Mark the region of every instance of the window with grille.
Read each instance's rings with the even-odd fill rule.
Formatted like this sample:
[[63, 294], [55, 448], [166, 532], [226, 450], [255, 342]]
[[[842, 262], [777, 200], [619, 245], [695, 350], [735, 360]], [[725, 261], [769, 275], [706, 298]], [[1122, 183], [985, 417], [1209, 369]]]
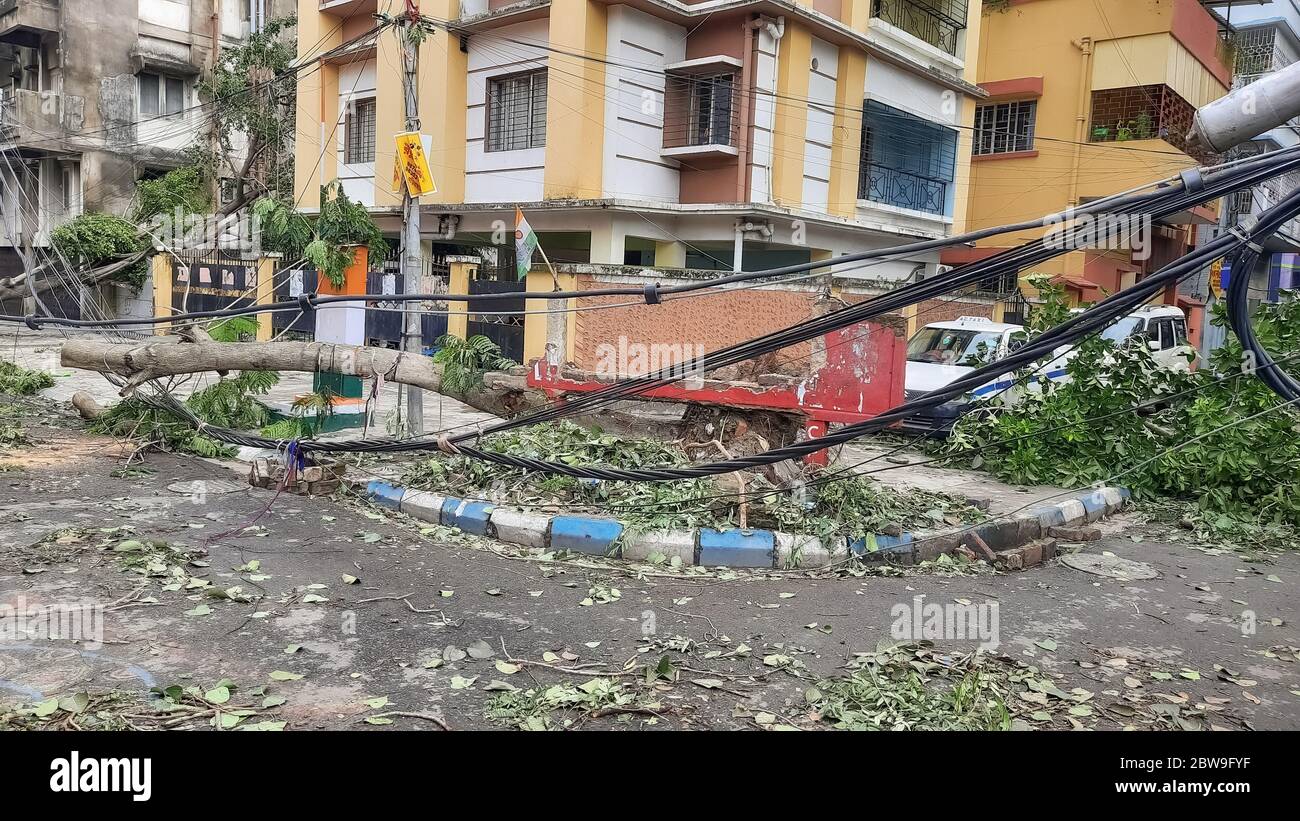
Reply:
[[505, 151], [541, 147], [545, 146], [547, 77], [546, 69], [488, 80], [488, 115], [486, 141], [486, 151]]
[[734, 77], [733, 72], [709, 76], [694, 77], [690, 79], [689, 145], [730, 145], [732, 141], [732, 108]]
[[345, 132], [345, 163], [350, 164], [371, 163], [375, 162], [376, 103], [373, 98], [352, 101], [347, 118]]
[[973, 154], [980, 155], [998, 154], [1033, 150], [1036, 114], [1036, 100], [983, 105], [976, 108]]
[[147, 116], [168, 116], [180, 114], [185, 106], [185, 84], [182, 79], [151, 73], [142, 73], [138, 75], [139, 104], [140, 114]]
[[862, 200], [939, 215], [951, 215], [949, 196], [955, 176], [957, 131], [870, 99], [864, 108], [858, 196]]

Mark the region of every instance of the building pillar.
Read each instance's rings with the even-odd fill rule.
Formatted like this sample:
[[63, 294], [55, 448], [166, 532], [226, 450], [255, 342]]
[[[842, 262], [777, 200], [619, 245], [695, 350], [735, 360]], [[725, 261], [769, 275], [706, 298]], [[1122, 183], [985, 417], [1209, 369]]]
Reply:
[[549, 18], [549, 65], [552, 79], [548, 81], [544, 191], [545, 199], [569, 198], [590, 199], [601, 197], [603, 190], [604, 124], [606, 98], [610, 92], [606, 85], [606, 65], [599, 60], [584, 59], [589, 55], [603, 56], [607, 50], [607, 6], [592, 0], [552, 0]]
[[[576, 312], [570, 311], [563, 313], [530, 313], [525, 316], [524, 351], [525, 364], [545, 357], [550, 365], [559, 366], [573, 360], [576, 337]], [[531, 292], [545, 292], [555, 289], [555, 283], [549, 270], [543, 267], [530, 271], [526, 279], [526, 289]], [[526, 300], [525, 311], [563, 310], [575, 307], [577, 300], [530, 300]], [[577, 289], [577, 275], [557, 269], [555, 276], [561, 291], [572, 291]]]
[[788, 19], [784, 36], [780, 39], [778, 65], [778, 79], [775, 103], [775, 125], [772, 138], [772, 190], [770, 196], [773, 202], [789, 207], [798, 207], [802, 201], [807, 124], [809, 79], [812, 43], [811, 31]]
[[[338, 68], [332, 65], [321, 65], [317, 71], [306, 71], [298, 78], [297, 93], [295, 148], [295, 189], [303, 199], [297, 206], [317, 207], [317, 193], [322, 183], [336, 177], [336, 155], [330, 148], [328, 137], [338, 118]], [[315, 55], [341, 45], [341, 21], [336, 17], [319, 11], [319, 0], [298, 0], [297, 29], [298, 57], [303, 58], [309, 50]]]
[[[447, 294], [469, 295], [469, 282], [477, 273], [481, 261], [478, 257], [464, 256], [448, 256], [447, 261], [449, 272]], [[447, 330], [448, 335], [464, 340], [467, 338], [467, 315], [468, 303], [464, 302], [447, 302], [449, 312]]]
[[[158, 317], [169, 317], [174, 313], [172, 305], [173, 297], [173, 281], [174, 275], [172, 258], [169, 254], [160, 252], [154, 254], [150, 261], [151, 275], [153, 281], [154, 307], [153, 316]], [[154, 335], [166, 335], [171, 333], [170, 323], [161, 323], [154, 326]]]
[[831, 214], [851, 218], [856, 215], [860, 171], [863, 110], [863, 97], [867, 67], [866, 55], [853, 46], [842, 46], [839, 50], [839, 59], [833, 131], [835, 138], [831, 151], [828, 209]]
[[[465, 200], [465, 170], [467, 115], [467, 53], [461, 50], [459, 36], [437, 27], [428, 36], [420, 50], [419, 83], [420, 93], [418, 110], [423, 133], [431, 137], [431, 148], [428, 159], [437, 191], [422, 198], [425, 203], [459, 203]], [[423, 13], [442, 19], [453, 20], [460, 16], [460, 0], [423, 0], [420, 7]], [[376, 173], [392, 173], [381, 169]]]
[[[269, 253], [260, 256], [255, 263], [256, 280], [256, 305], [266, 305], [274, 302], [274, 279], [277, 263], [282, 255]], [[273, 321], [274, 315], [270, 313], [259, 313], [257, 317], [258, 326], [256, 337], [257, 342], [267, 342], [271, 340], [274, 334]]]

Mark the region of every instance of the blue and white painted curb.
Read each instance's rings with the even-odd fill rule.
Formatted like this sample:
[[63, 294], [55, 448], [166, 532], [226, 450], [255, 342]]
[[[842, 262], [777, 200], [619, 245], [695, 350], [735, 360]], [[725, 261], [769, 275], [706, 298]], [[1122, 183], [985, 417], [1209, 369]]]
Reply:
[[795, 569], [822, 567], [853, 556], [907, 565], [932, 560], [972, 541], [974, 533], [995, 551], [1010, 549], [1047, 536], [1051, 528], [1083, 525], [1119, 511], [1130, 496], [1128, 489], [1111, 487], [1093, 489], [1064, 500], [1039, 506], [1010, 517], [1003, 517], [951, 533], [930, 534], [905, 532], [898, 535], [876, 534], [863, 538], [821, 538], [759, 529], [656, 531], [626, 533], [626, 525], [610, 518], [544, 514], [403, 488], [377, 479], [363, 485], [366, 495], [379, 506], [399, 511], [417, 519], [527, 547], [562, 550], [639, 562], [660, 561], [714, 567]]

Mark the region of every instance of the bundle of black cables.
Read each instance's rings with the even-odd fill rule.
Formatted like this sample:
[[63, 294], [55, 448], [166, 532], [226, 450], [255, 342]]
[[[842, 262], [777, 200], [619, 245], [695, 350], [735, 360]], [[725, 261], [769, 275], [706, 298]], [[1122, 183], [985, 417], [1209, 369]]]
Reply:
[[[605, 467], [582, 467], [501, 453], [463, 443], [480, 434], [472, 432], [452, 439], [360, 442], [301, 442], [304, 452], [342, 452], [440, 449], [499, 464], [537, 472], [581, 478], [630, 481], [663, 481], [715, 475], [797, 458], [878, 431], [917, 412], [949, 401], [995, 378], [1055, 354], [1059, 347], [1101, 330], [1149, 300], [1167, 286], [1193, 274], [1224, 255], [1237, 254], [1234, 267], [1245, 265], [1258, 255], [1259, 243], [1300, 212], [1299, 192], [1265, 212], [1250, 232], [1229, 232], [1154, 273], [1136, 285], [1115, 294], [1038, 337], [1005, 358], [975, 370], [955, 382], [896, 407], [868, 421], [845, 427], [823, 437], [743, 458], [690, 466], [628, 470]], [[1248, 166], [1227, 178], [1219, 178], [1191, 192], [1182, 189], [1137, 196], [1136, 203], [1152, 206], [1148, 212], [1153, 217], [1165, 216], [1225, 192], [1300, 166], [1300, 155], [1291, 158], [1262, 169]], [[918, 290], [929, 294], [931, 289], [909, 286], [866, 303], [861, 303], [776, 333], [782, 347], [791, 343], [788, 337], [808, 337], [808, 326], [815, 326], [814, 336], [886, 311], [906, 297], [908, 304], [929, 297], [915, 295]], [[187, 419], [206, 434], [226, 443], [278, 449], [286, 443], [206, 425], [171, 397], [146, 400]], [[1275, 390], [1300, 396], [1300, 387], [1277, 368], [1266, 352], [1259, 351], [1244, 315], [1244, 289], [1232, 325], [1249, 349], [1255, 349], [1260, 362], [1260, 374], [1280, 374]], [[660, 380], [675, 381], [681, 375], [659, 374], [610, 386], [607, 396], [631, 395]], [[484, 430], [491, 432], [555, 418], [583, 402], [578, 400], [557, 411], [548, 410]], [[997, 256], [1052, 256], [1062, 251], [1040, 240]], [[752, 357], [753, 341], [710, 355], [710, 368], [733, 357]], [[953, 280], [967, 281], [971, 268], [986, 276], [979, 263], [959, 270], [941, 284], [953, 288]], [[1232, 286], [1244, 288], [1243, 277], [1235, 277]], [[1065, 249], [1073, 247], [1068, 239], [1059, 243]]]

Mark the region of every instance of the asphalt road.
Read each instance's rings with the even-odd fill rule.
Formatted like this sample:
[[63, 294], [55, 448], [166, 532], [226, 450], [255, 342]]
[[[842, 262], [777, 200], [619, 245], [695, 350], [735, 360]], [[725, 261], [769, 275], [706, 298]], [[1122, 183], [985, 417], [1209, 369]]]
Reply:
[[[622, 705], [552, 710], [546, 720], [554, 727], [641, 729], [829, 727], [808, 705], [806, 691], [820, 677], [842, 675], [848, 659], [898, 637], [896, 621], [918, 603], [983, 607], [998, 653], [1011, 665], [1030, 665], [1071, 700], [1007, 693], [1022, 727], [1298, 729], [1300, 722], [1295, 595], [1300, 557], [1285, 554], [1260, 563], [1143, 537], [1123, 518], [1109, 524], [1107, 538], [1075, 549], [1145, 562], [1159, 574], [1147, 581], [1123, 581], [1085, 573], [1056, 562], [1021, 573], [850, 575], [694, 573], [524, 553], [487, 540], [463, 539], [349, 499], [310, 499], [239, 487], [240, 476], [219, 464], [169, 455], [149, 455], [142, 469], [127, 469], [120, 446], [67, 428], [29, 429], [30, 444], [0, 452], [0, 605], [89, 601], [103, 606], [103, 645], [0, 635], [0, 702], [15, 705], [75, 692], [116, 692], [147, 705], [149, 687], [234, 685], [231, 703], [256, 710], [241, 722], [282, 721], [287, 729], [477, 728], [510, 726], [510, 717], [488, 715], [509, 687], [563, 695], [597, 679], [628, 694]], [[159, 541], [193, 551], [175, 576], [145, 576], [126, 566], [133, 554], [114, 549], [124, 541]], [[966, 653], [980, 641], [939, 639], [937, 649]], [[168, 490], [177, 481], [201, 480], [208, 492]], [[209, 594], [234, 587], [233, 600]], [[664, 672], [647, 684], [646, 667]]]

